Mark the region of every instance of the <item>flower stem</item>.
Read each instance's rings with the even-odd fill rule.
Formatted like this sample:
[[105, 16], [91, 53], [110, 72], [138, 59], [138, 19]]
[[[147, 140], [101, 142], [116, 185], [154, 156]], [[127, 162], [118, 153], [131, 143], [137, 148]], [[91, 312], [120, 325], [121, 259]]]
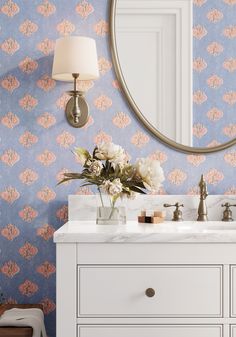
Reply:
[[104, 206], [104, 204], [101, 191], [99, 187], [98, 188], [99, 193], [102, 206], [103, 208]]

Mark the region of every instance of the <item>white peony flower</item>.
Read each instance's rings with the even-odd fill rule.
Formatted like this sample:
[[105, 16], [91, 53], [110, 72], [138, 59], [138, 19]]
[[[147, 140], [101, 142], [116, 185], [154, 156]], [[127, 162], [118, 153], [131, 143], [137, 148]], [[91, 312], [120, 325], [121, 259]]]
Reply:
[[121, 193], [123, 189], [123, 186], [119, 178], [117, 178], [112, 181], [109, 180], [105, 182], [102, 188], [110, 195], [113, 196]]
[[142, 158], [138, 159], [135, 165], [138, 175], [142, 178], [145, 188], [146, 188], [151, 191], [157, 191], [161, 188], [161, 183], [165, 180], [163, 170], [160, 165], [160, 162], [156, 160], [153, 160], [149, 158]]
[[108, 143], [101, 142], [103, 143], [99, 144], [97, 149], [95, 153], [96, 157], [101, 160], [107, 160], [112, 163], [116, 165], [117, 164], [123, 164], [127, 161], [126, 159], [126, 155], [124, 150], [122, 147], [111, 142], [106, 142]]
[[89, 165], [89, 169], [88, 167], [89, 172], [90, 172], [95, 175], [98, 176], [99, 176], [103, 167], [101, 162], [97, 160], [94, 160], [96, 161], [92, 161]]

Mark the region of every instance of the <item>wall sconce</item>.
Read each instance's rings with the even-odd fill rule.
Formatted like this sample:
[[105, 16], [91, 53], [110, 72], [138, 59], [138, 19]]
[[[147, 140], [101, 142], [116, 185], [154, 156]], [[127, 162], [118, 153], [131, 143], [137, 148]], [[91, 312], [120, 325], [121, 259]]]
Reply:
[[96, 46], [95, 40], [87, 37], [74, 36], [70, 36], [57, 39], [55, 47], [52, 74], [52, 78], [56, 80], [71, 82], [74, 82], [74, 90], [68, 91], [68, 93], [71, 97], [66, 106], [65, 111], [67, 119], [70, 125], [77, 128], [83, 127], [87, 123], [89, 115], [89, 108], [84, 96], [84, 92], [77, 91], [77, 79], [82, 80], [90, 80], [97, 79], [99, 75]]

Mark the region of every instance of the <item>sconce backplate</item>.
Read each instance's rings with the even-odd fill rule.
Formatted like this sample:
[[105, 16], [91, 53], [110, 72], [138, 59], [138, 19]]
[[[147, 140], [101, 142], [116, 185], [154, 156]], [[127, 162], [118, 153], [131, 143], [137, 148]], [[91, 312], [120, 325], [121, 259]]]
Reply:
[[89, 115], [89, 108], [87, 103], [83, 97], [81, 96], [79, 96], [75, 99], [78, 99], [78, 105], [80, 109], [81, 114], [79, 118], [79, 122], [77, 123], [74, 122], [74, 118], [72, 112], [74, 104], [74, 97], [71, 97], [68, 102], [65, 109], [66, 117], [70, 125], [76, 128], [80, 128], [84, 126], [88, 121]]

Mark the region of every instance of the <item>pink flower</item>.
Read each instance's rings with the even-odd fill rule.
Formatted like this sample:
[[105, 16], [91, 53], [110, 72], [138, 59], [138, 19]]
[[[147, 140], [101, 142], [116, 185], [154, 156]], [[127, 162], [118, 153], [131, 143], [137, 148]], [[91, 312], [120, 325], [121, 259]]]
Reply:
[[48, 203], [53, 200], [55, 199], [56, 195], [56, 193], [51, 189], [47, 186], [46, 186], [41, 190], [37, 193], [38, 200], [39, 199], [43, 201], [43, 202]]
[[103, 57], [98, 60], [99, 71], [101, 75], [105, 75], [112, 67], [112, 63]]
[[93, 14], [94, 9], [92, 5], [87, 1], [86, 0], [82, 0], [81, 2], [77, 4], [76, 8], [76, 12], [83, 18], [86, 19], [92, 12]]
[[199, 195], [199, 187], [197, 186], [193, 186], [195, 187], [190, 188], [188, 192], [187, 191], [187, 195]]
[[27, 74], [30, 74], [34, 72], [38, 67], [38, 63], [34, 60], [30, 59], [32, 58], [27, 57], [19, 63], [19, 67], [21, 71]]
[[55, 43], [54, 41], [50, 40], [47, 38], [44, 39], [44, 40], [37, 44], [37, 49], [43, 53], [44, 55], [48, 55], [52, 53], [54, 49]]
[[222, 118], [224, 114], [223, 111], [220, 110], [214, 107], [215, 108], [213, 108], [207, 112], [207, 116], [209, 119], [209, 120], [213, 121], [217, 121], [221, 119]]
[[206, 28], [200, 25], [196, 25], [198, 26], [193, 27], [193, 35], [196, 39], [200, 40], [205, 36], [207, 35], [207, 30], [205, 29]]
[[19, 200], [20, 194], [17, 190], [17, 189], [11, 186], [10, 186], [5, 189], [5, 190], [1, 192], [1, 198], [5, 200], [7, 202], [11, 204], [13, 204], [18, 198]]
[[224, 134], [230, 138], [232, 138], [236, 137], [236, 124], [229, 124], [229, 125], [224, 127], [223, 132]]
[[193, 4], [196, 6], [200, 7], [204, 4], [205, 4], [207, 0], [193, 0]]
[[[69, 173], [69, 170], [64, 168], [65, 169], [60, 170], [57, 174], [56, 178], [59, 183], [63, 178], [64, 180], [64, 173]], [[65, 185], [67, 185], [71, 183], [71, 181], [68, 181], [63, 183]]]
[[157, 160], [162, 164], [166, 162], [168, 158], [166, 153], [165, 152], [159, 151], [158, 150], [156, 151], [149, 156], [149, 158], [153, 160]]
[[94, 85], [94, 82], [91, 80], [87, 80], [85, 81], [77, 81], [77, 85], [78, 89], [77, 90], [84, 92], [86, 92], [91, 89]]
[[10, 75], [2, 79], [1, 84], [2, 87], [8, 91], [12, 93], [12, 92], [20, 86], [20, 83], [15, 76]]
[[75, 137], [70, 133], [66, 131], [63, 131], [62, 133], [57, 136], [56, 141], [60, 146], [64, 148], [69, 148], [74, 142], [75, 144]]
[[131, 138], [131, 143], [137, 147], [137, 148], [141, 148], [145, 146], [149, 141], [149, 139], [148, 135], [145, 134], [140, 131], [137, 131]]
[[112, 85], [115, 89], [120, 90], [120, 86], [118, 80], [113, 80]]
[[183, 183], [187, 178], [187, 174], [183, 171], [179, 169], [175, 169], [168, 174], [168, 179], [171, 183], [175, 185], [179, 185], [183, 184]]
[[216, 185], [224, 179], [224, 177], [223, 173], [214, 168], [208, 171], [204, 177], [207, 183], [212, 185]]
[[12, 129], [17, 125], [18, 125], [20, 121], [18, 117], [16, 117], [18, 116], [12, 113], [13, 112], [8, 112], [7, 114], [2, 117], [1, 122], [4, 126], [10, 129]]
[[37, 85], [38, 87], [46, 92], [52, 90], [55, 86], [56, 84], [55, 80], [54, 80], [48, 75], [47, 74], [43, 75], [37, 82]]
[[56, 9], [56, 7], [51, 3], [47, 0], [43, 0], [43, 2], [39, 5], [37, 7], [37, 12], [44, 16], [44, 17], [48, 17], [54, 13], [55, 13]]
[[8, 224], [8, 225], [3, 228], [2, 227], [1, 234], [1, 235], [7, 239], [7, 240], [12, 241], [18, 236], [19, 236], [20, 232], [18, 228], [12, 224]]
[[43, 306], [43, 310], [45, 315], [47, 315], [54, 311], [56, 307], [55, 303], [51, 300], [47, 298], [44, 298], [41, 302], [41, 303]]
[[208, 147], [215, 147], [221, 144], [216, 140], [214, 140], [210, 142], [207, 146]]
[[26, 242], [19, 250], [19, 254], [24, 258], [27, 260], [31, 260], [38, 252], [38, 251], [37, 247], [36, 247], [32, 245], [28, 242]]
[[34, 135], [28, 131], [27, 131], [19, 137], [19, 143], [26, 148], [30, 148], [30, 147], [38, 142], [38, 137]]
[[6, 53], [10, 55], [16, 54], [15, 53], [18, 49], [19, 51], [20, 46], [18, 42], [15, 40], [11, 38], [10, 38], [6, 40], [1, 44], [1, 46], [2, 50]]
[[56, 157], [54, 153], [47, 150], [43, 150], [45, 151], [41, 153], [41, 154], [37, 156], [37, 161], [39, 161], [42, 165], [46, 166], [50, 166], [54, 161], [55, 163]]
[[6, 151], [2, 154], [1, 158], [2, 162], [3, 162], [7, 165], [12, 167], [13, 166], [20, 160], [20, 157], [17, 152], [11, 149], [7, 149], [9, 150], [4, 150]]
[[207, 13], [207, 17], [210, 22], [216, 23], [223, 19], [223, 13], [220, 11], [216, 9], [213, 9]]
[[76, 193], [76, 195], [93, 195], [93, 193], [89, 187], [83, 186], [85, 187], [80, 187]]
[[60, 35], [65, 36], [69, 35], [73, 32], [75, 31], [75, 27], [74, 24], [73, 24], [69, 21], [64, 19], [63, 21], [62, 21], [58, 24], [57, 24], [56, 28]]
[[100, 131], [94, 138], [94, 143], [97, 145], [102, 142], [110, 142], [112, 141], [112, 137], [104, 132], [105, 131]]
[[225, 3], [232, 6], [236, 4], [236, 0], [224, 0]]
[[203, 59], [199, 57], [198, 58], [193, 60], [193, 68], [195, 71], [202, 72], [207, 66], [207, 64], [204, 59]]
[[63, 93], [61, 96], [56, 102], [57, 107], [64, 110], [68, 101], [69, 101], [70, 97], [67, 93]]
[[49, 278], [50, 276], [56, 272], [56, 269], [54, 264], [50, 263], [47, 261], [44, 262], [44, 263], [37, 267], [36, 271], [40, 274], [44, 276], [45, 278]]
[[82, 128], [82, 129], [86, 129], [92, 125], [94, 124], [94, 120], [92, 116], [90, 115], [87, 122]]
[[105, 36], [109, 31], [109, 27], [108, 23], [104, 20], [101, 20], [95, 24], [94, 27], [94, 31], [95, 31], [97, 35], [101, 36]]
[[42, 225], [44, 226], [38, 228], [37, 231], [37, 236], [43, 237], [42, 238], [46, 241], [47, 241], [52, 238], [55, 231], [55, 229], [51, 226], [47, 224]]
[[232, 25], [230, 26], [225, 28], [223, 32], [224, 36], [225, 36], [230, 39], [232, 39], [236, 38], [236, 26], [232, 26]]
[[207, 158], [203, 155], [188, 155], [187, 157], [187, 161], [194, 166], [197, 167], [203, 163], [206, 159]]
[[11, 17], [11, 18], [16, 15], [19, 11], [20, 10], [18, 5], [11, 0], [6, 1], [5, 3], [0, 10], [1, 12], [9, 17]]
[[203, 124], [197, 123], [198, 124], [194, 124], [193, 127], [193, 135], [198, 138], [200, 139], [201, 138], [207, 133], [207, 129]]
[[197, 90], [199, 91], [194, 92], [193, 97], [194, 104], [195, 103], [199, 105], [203, 104], [206, 100], [207, 102], [207, 97], [205, 93], [203, 91]]
[[236, 102], [236, 91], [232, 91], [225, 93], [223, 96], [223, 100], [230, 105], [234, 105]]
[[223, 68], [229, 71], [230, 72], [234, 72], [236, 69], [236, 59], [231, 58], [226, 60], [225, 60], [223, 64]]
[[112, 101], [109, 97], [105, 95], [102, 95], [100, 96], [94, 100], [94, 104], [98, 110], [104, 111], [111, 107], [112, 105]]
[[19, 27], [19, 31], [24, 35], [28, 37], [29, 37], [38, 30], [38, 25], [33, 22], [27, 19], [27, 20], [24, 21]]
[[37, 118], [37, 123], [44, 128], [47, 129], [54, 125], [56, 122], [56, 120], [55, 116], [49, 113], [46, 112], [42, 114]]
[[26, 222], [31, 222], [38, 216], [38, 212], [31, 207], [30, 206], [26, 206], [18, 213], [20, 217], [21, 218]]
[[208, 86], [214, 89], [218, 89], [223, 83], [223, 79], [216, 75], [213, 75], [207, 79], [207, 82]]
[[224, 49], [222, 45], [216, 42], [213, 42], [207, 46], [207, 49], [208, 53], [214, 56], [218, 56], [219, 54], [223, 52]]
[[225, 191], [224, 195], [236, 195], [236, 187], [232, 186], [232, 187]]
[[56, 211], [56, 217], [61, 221], [66, 222], [68, 219], [68, 206], [66, 205], [64, 205]]
[[117, 112], [115, 116], [113, 117], [112, 121], [115, 126], [119, 128], [124, 128], [128, 126], [131, 122], [131, 120], [129, 116], [123, 112]]
[[22, 183], [29, 186], [33, 184], [38, 178], [38, 174], [34, 171], [28, 168], [29, 169], [25, 169], [24, 171], [19, 174], [19, 178]]
[[227, 152], [224, 156], [224, 158], [225, 162], [234, 167], [236, 167], [236, 151], [232, 150], [234, 151]]
[[38, 290], [38, 285], [28, 280], [24, 280], [26, 281], [24, 283], [20, 284], [18, 288], [21, 294], [26, 296], [29, 297], [33, 296]]
[[4, 263], [4, 264], [1, 269], [1, 272], [5, 275], [10, 278], [13, 278], [18, 272], [19, 274], [20, 269], [16, 262], [10, 260], [10, 261]]
[[32, 96], [28, 94], [26, 95], [19, 100], [19, 106], [23, 108], [24, 110], [29, 111], [30, 111], [36, 107], [38, 103], [38, 100]]

